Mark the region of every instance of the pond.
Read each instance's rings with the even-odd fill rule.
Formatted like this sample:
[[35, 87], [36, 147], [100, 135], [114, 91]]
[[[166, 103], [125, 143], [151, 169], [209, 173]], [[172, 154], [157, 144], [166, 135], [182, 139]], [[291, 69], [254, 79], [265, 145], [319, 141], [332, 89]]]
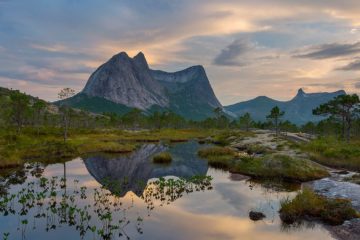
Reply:
[[[144, 144], [135, 152], [125, 155], [113, 155], [97, 154], [43, 167], [39, 164], [28, 165], [16, 174], [1, 180], [9, 185], [1, 191], [7, 193], [0, 198], [0, 234], [3, 239], [60, 239], [255, 239], [333, 239], [322, 225], [314, 223], [305, 223], [299, 226], [282, 225], [278, 212], [280, 201], [285, 198], [294, 196], [300, 186], [253, 181], [244, 176], [231, 173], [209, 167], [206, 161], [197, 157], [197, 151], [201, 145], [194, 141], [169, 145], [163, 144]], [[174, 159], [170, 165], [152, 164], [152, 156], [163, 151], [169, 151]], [[267, 215], [265, 219], [255, 222], [249, 219], [249, 211], [260, 211]]]

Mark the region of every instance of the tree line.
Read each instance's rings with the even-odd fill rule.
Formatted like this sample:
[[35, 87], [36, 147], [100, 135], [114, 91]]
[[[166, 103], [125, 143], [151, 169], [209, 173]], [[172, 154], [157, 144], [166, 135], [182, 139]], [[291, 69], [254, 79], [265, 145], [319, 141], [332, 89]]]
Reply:
[[[221, 107], [214, 109], [213, 116], [201, 121], [188, 120], [173, 112], [169, 111], [144, 112], [139, 109], [134, 109], [122, 115], [118, 115], [114, 113], [95, 114], [79, 109], [74, 109], [67, 105], [67, 101], [59, 101], [56, 106], [40, 99], [32, 97], [18, 91], [4, 89], [0, 87], [0, 124], [6, 127], [3, 129], [10, 129], [20, 134], [23, 128], [30, 127], [34, 129], [39, 134], [46, 129], [57, 128], [62, 130], [64, 141], [66, 141], [69, 129], [81, 129], [104, 128], [113, 127], [123, 129], [150, 129], [173, 128], [218, 128], [241, 129], [248, 132], [251, 128], [268, 129], [273, 129], [277, 135], [282, 131], [291, 132], [302, 132], [320, 135], [336, 135], [347, 141], [353, 136], [357, 137], [360, 136], [360, 103], [359, 98], [356, 94], [348, 95], [341, 95], [313, 110], [313, 115], [322, 115], [325, 119], [317, 123], [309, 122], [302, 126], [298, 126], [287, 120], [283, 120], [286, 113], [277, 106], [271, 109], [267, 116], [267, 121], [257, 121], [253, 120], [250, 114], [246, 113], [236, 119], [228, 116]], [[64, 100], [73, 96], [76, 92], [69, 88], [64, 88], [58, 93], [58, 100]]]

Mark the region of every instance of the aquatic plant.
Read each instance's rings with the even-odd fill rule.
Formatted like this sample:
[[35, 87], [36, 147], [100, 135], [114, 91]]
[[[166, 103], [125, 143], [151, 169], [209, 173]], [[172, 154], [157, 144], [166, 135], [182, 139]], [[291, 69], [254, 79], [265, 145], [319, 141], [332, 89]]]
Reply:
[[[125, 227], [134, 222], [138, 234], [143, 234], [142, 227], [144, 218], [139, 215], [134, 219], [129, 219], [127, 212], [135, 206], [133, 202], [129, 205], [125, 205], [122, 198], [111, 192], [107, 189], [121, 189], [123, 183], [118, 183], [107, 180], [105, 185], [90, 192], [86, 186], [78, 186], [79, 181], [74, 179], [72, 191], [68, 191], [67, 187], [69, 183], [65, 177], [61, 178], [57, 177], [48, 178], [42, 177], [35, 181], [26, 183], [25, 186], [15, 193], [6, 193], [0, 199], [0, 212], [3, 218], [14, 216], [18, 219], [18, 223], [22, 238], [25, 239], [28, 231], [31, 230], [28, 226], [30, 222], [34, 225], [32, 229], [44, 227], [45, 231], [53, 231], [62, 226], [67, 226], [71, 227], [78, 232], [81, 238], [87, 238], [91, 234], [93, 238], [108, 239], [123, 237], [128, 238]], [[166, 179], [162, 178], [152, 181], [147, 185], [141, 198], [145, 202], [148, 215], [155, 208], [156, 202], [161, 206], [170, 203], [181, 197], [184, 193], [188, 194], [195, 191], [203, 191], [212, 189], [211, 182], [212, 178], [208, 176], [196, 176], [189, 179], [175, 178]], [[3, 232], [3, 239], [8, 239], [11, 234], [7, 232]]]

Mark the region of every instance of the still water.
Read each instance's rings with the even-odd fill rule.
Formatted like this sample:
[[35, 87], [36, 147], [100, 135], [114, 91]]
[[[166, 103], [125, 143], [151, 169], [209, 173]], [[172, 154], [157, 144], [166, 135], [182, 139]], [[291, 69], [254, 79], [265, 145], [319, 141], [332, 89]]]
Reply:
[[[195, 141], [170, 145], [150, 144], [143, 145], [135, 152], [128, 155], [107, 155], [99, 154], [75, 159], [71, 161], [47, 166], [33, 165], [27, 167], [25, 172], [18, 173], [20, 180], [12, 179], [2, 179], [12, 183], [8, 188], [6, 197], [0, 198], [0, 236], [4, 239], [53, 239], [203, 239], [251, 239], [256, 240], [287, 239], [332, 239], [329, 233], [319, 224], [304, 224], [300, 226], [288, 226], [282, 224], [278, 214], [279, 204], [282, 199], [294, 196], [299, 186], [286, 186], [255, 182], [245, 177], [209, 167], [206, 161], [198, 158], [196, 153], [200, 145]], [[173, 160], [170, 165], [159, 165], [151, 163], [152, 155], [166, 150], [172, 154]], [[267, 217], [263, 220], [254, 222], [248, 218], [251, 210], [263, 212]], [[212, 178], [197, 177], [206, 175]]]

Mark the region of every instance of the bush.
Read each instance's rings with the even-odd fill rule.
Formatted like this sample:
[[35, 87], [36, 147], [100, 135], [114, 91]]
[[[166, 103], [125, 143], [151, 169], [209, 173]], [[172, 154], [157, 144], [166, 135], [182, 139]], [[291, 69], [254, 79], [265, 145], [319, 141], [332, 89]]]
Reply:
[[359, 213], [358, 213], [353, 209], [349, 200], [341, 199], [329, 199], [317, 194], [308, 188], [304, 188], [302, 192], [298, 193], [296, 197], [292, 200], [287, 199], [281, 201], [280, 216], [281, 220], [286, 223], [290, 224], [301, 221], [301, 220], [310, 218], [319, 219], [326, 223], [333, 225], [341, 225], [344, 221], [359, 217]]
[[170, 153], [166, 152], [163, 152], [158, 154], [153, 157], [153, 161], [154, 163], [165, 164], [171, 163], [172, 159], [172, 155], [171, 157]]

